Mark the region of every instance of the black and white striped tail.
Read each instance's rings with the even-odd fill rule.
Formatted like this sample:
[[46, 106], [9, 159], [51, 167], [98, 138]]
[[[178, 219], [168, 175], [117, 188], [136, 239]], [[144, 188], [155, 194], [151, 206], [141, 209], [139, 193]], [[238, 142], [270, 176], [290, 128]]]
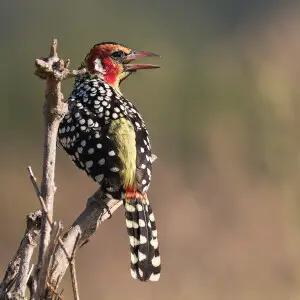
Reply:
[[158, 281], [160, 277], [161, 264], [158, 243], [157, 236], [157, 232], [154, 215], [150, 205], [148, 199], [143, 200], [140, 198], [129, 200], [127, 198], [124, 202], [126, 223], [128, 233], [130, 241], [131, 263], [131, 274], [134, 279], [138, 279], [142, 281]]

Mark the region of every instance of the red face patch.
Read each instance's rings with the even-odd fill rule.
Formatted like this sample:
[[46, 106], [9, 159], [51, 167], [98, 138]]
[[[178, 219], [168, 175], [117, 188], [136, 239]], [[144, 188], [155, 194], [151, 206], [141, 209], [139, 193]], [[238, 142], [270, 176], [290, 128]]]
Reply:
[[102, 60], [102, 64], [105, 71], [104, 80], [108, 83], [112, 85], [114, 85], [122, 71], [122, 66], [114, 61], [111, 57], [107, 57], [103, 59]]
[[[108, 44], [105, 44], [96, 46], [92, 49], [87, 57], [87, 65], [88, 71], [92, 74], [99, 74], [105, 81], [111, 85], [115, 85], [117, 82], [119, 77], [123, 70], [122, 64], [113, 59], [110, 55], [115, 51], [121, 50], [127, 54], [129, 54], [131, 50], [127, 48], [120, 45]], [[96, 59], [100, 59], [98, 63], [101, 63], [101, 66], [97, 65]], [[100, 71], [101, 68], [101, 73]]]

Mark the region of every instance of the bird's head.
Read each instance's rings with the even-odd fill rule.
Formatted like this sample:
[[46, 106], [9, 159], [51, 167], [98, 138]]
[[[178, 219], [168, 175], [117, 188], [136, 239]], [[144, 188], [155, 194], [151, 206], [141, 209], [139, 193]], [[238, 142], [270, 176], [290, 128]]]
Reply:
[[111, 42], [105, 42], [94, 45], [93, 47], [87, 55], [85, 59], [84, 65], [85, 65], [90, 74], [96, 75], [103, 79], [104, 81], [118, 89], [121, 82], [131, 74], [136, 71], [142, 69], [150, 69], [159, 68], [159, 66], [150, 64], [131, 64], [131, 62], [139, 58], [147, 57], [160, 56], [151, 52], [141, 51], [136, 51], [129, 48], [123, 45]]

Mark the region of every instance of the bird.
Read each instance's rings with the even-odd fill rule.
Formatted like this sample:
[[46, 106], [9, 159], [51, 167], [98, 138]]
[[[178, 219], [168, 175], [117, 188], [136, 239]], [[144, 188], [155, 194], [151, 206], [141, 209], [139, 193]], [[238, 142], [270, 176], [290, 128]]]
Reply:
[[120, 89], [120, 84], [133, 73], [143, 69], [157, 69], [159, 65], [147, 64], [136, 64], [130, 63], [140, 58], [160, 56], [151, 52], [134, 50], [122, 44], [111, 42], [101, 42], [93, 46], [78, 69], [86, 68], [86, 73], [75, 78], [74, 87], [67, 101], [68, 110], [60, 124], [58, 131], [58, 141], [78, 168], [82, 170], [99, 185], [105, 197], [121, 200], [125, 209], [125, 219], [130, 245], [130, 272], [132, 277], [141, 281], [158, 281], [161, 273], [161, 262], [159, 250], [155, 218], [147, 194], [151, 179], [152, 169], [152, 164], [156, 156], [152, 154], [148, 130], [141, 115], [133, 103], [124, 97]]

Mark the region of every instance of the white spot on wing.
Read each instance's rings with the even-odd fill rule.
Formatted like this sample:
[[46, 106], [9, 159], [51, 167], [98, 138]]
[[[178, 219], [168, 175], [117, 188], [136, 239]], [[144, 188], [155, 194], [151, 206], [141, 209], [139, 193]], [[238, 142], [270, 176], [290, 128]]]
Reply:
[[87, 124], [88, 122], [88, 126], [92, 126], [93, 124], [93, 123], [92, 119], [88, 119]]
[[136, 264], [138, 260], [137, 256], [133, 253], [131, 253], [131, 262], [132, 264]]
[[155, 249], [159, 248], [158, 247], [158, 242], [157, 238], [155, 238], [151, 240], [150, 243], [153, 247]]
[[149, 216], [150, 221], [154, 222], [155, 220], [154, 214], [152, 212]]
[[[131, 276], [135, 279], [137, 279], [137, 274], [136, 270], [131, 269], [130, 272], [131, 272]], [[151, 277], [153, 275], [152, 273]], [[153, 279], [153, 281], [154, 281], [154, 280]]]
[[94, 148], [90, 148], [89, 150], [88, 148], [88, 154], [93, 154], [94, 152]]
[[141, 204], [137, 204], [136, 208], [137, 208], [138, 211], [143, 211], [143, 208]]
[[147, 243], [147, 238], [145, 236], [141, 235], [140, 236], [140, 242], [139, 240], [140, 244], [143, 244]]
[[98, 161], [99, 165], [104, 165], [105, 161], [105, 159], [103, 158]]
[[145, 260], [147, 257], [146, 255], [139, 251], [138, 252], [138, 260], [141, 261]]
[[88, 168], [92, 167], [93, 163], [93, 161], [89, 160], [91, 161], [87, 161], [86, 164], [85, 164], [87, 168]]
[[139, 228], [139, 226], [136, 222], [126, 219], [126, 226], [129, 228], [135, 228], [135, 229]]
[[130, 244], [132, 247], [138, 246], [139, 245], [139, 241], [134, 237], [133, 236], [129, 236]]
[[160, 256], [156, 256], [158, 257], [153, 257], [152, 261], [151, 261], [153, 266], [156, 267], [160, 266], [161, 262]]
[[100, 175], [95, 176], [95, 180], [98, 182], [101, 182], [103, 180], [104, 176], [103, 174], [98, 174]]
[[158, 157], [154, 154], [152, 154], [151, 157], [151, 162], [153, 163]]
[[140, 277], [143, 277], [143, 271], [139, 268], [138, 270]]
[[130, 212], [135, 212], [135, 207], [133, 205], [126, 203], [125, 205], [125, 209]]
[[[160, 273], [156, 274], [151, 274], [151, 277], [150, 275], [149, 280], [153, 282], [158, 281], [160, 277]], [[136, 276], [136, 271], [135, 274]]]
[[114, 156], [115, 154], [116, 153], [112, 150], [108, 152], [109, 157], [110, 156]]
[[140, 219], [139, 220], [139, 226], [141, 227], [145, 227], [146, 224], [145, 224], [144, 220]]

